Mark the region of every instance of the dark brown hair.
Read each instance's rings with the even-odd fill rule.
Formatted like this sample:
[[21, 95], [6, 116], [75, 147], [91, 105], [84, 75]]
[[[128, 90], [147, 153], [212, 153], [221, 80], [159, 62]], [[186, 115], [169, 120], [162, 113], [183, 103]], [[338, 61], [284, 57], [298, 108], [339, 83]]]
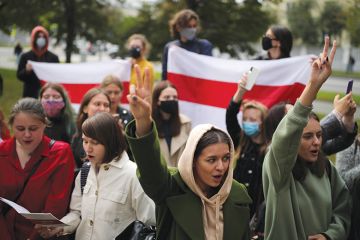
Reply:
[[202, 151], [207, 147], [210, 145], [220, 143], [224, 143], [228, 145], [230, 151], [232, 148], [232, 142], [228, 135], [222, 131], [218, 129], [214, 128], [212, 128], [204, 134], [199, 140], [196, 147], [194, 154], [194, 161], [200, 156]]
[[[314, 162], [307, 162], [305, 159], [301, 158], [298, 154], [296, 162], [293, 168], [292, 172], [295, 180], [302, 182], [306, 179], [307, 169], [314, 174], [320, 178], [324, 175], [324, 173], [326, 170], [326, 161], [329, 161], [328, 160], [325, 155], [321, 150], [318, 156], [318, 159]], [[309, 116], [309, 120], [312, 119], [316, 120], [316, 121], [320, 122], [319, 117], [313, 112], [311, 112]]]
[[177, 29], [177, 28], [181, 28], [181, 29], [189, 27], [188, 26], [189, 22], [193, 19], [195, 19], [197, 22], [197, 27], [199, 31], [200, 29], [200, 23], [199, 16], [193, 11], [189, 9], [185, 9], [176, 13], [173, 18], [169, 21], [169, 27], [172, 38], [173, 37], [177, 39], [180, 39], [180, 34]]
[[102, 112], [96, 114], [92, 117], [85, 120], [82, 126], [82, 132], [85, 136], [93, 139], [97, 141], [105, 147], [105, 155], [102, 163], [107, 163], [113, 160], [114, 158], [119, 157], [115, 160], [119, 160], [122, 154], [126, 149], [127, 147], [125, 139], [121, 129], [118, 123], [112, 115], [108, 113]]
[[76, 123], [77, 129], [77, 134], [80, 134], [81, 132], [83, 122], [88, 118], [88, 114], [84, 112], [84, 108], [89, 104], [92, 98], [99, 94], [101, 94], [105, 95], [109, 102], [109, 107], [111, 107], [111, 101], [109, 97], [104, 90], [103, 90], [99, 88], [93, 88], [89, 90], [88, 90], [85, 95], [84, 95], [80, 106]]
[[270, 145], [271, 140], [274, 133], [281, 120], [282, 120], [286, 113], [286, 106], [287, 102], [280, 102], [270, 108], [264, 122], [265, 138], [266, 143]]
[[279, 58], [285, 58], [290, 57], [290, 53], [292, 48], [293, 43], [293, 39], [292, 34], [289, 29], [283, 26], [275, 25], [274, 25], [270, 27], [270, 29], [273, 33], [277, 40], [280, 42], [281, 46], [280, 45], [281, 54]]
[[[166, 80], [167, 81], [161, 81], [157, 83], [154, 87], [152, 98], [152, 117], [156, 125], [158, 132], [159, 137], [163, 138], [164, 136], [164, 124], [165, 120], [162, 117], [158, 104], [159, 98], [163, 90], [169, 87], [173, 88], [177, 90], [175, 86], [170, 82]], [[176, 136], [180, 134], [181, 127], [181, 123], [180, 119], [179, 112], [178, 113], [172, 114], [169, 120], [170, 121], [171, 131], [171, 136]]]

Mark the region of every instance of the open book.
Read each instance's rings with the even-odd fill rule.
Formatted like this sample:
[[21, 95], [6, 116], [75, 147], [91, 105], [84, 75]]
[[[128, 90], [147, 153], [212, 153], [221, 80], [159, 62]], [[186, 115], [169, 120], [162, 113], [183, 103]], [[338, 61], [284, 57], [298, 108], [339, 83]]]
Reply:
[[4, 198], [0, 197], [0, 201], [1, 201], [7, 204], [13, 208], [17, 212], [21, 215], [35, 224], [45, 225], [50, 227], [51, 226], [57, 226], [55, 227], [64, 226], [68, 226], [68, 225], [62, 222], [50, 213], [30, 213], [28, 210], [12, 201], [9, 200]]

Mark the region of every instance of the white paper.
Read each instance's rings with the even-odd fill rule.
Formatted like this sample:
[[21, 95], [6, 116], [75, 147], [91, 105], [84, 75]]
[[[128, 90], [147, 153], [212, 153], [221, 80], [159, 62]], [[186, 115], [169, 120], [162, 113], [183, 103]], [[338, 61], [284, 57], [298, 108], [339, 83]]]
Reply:
[[50, 213], [30, 213], [28, 210], [14, 202], [4, 198], [0, 197], [0, 200], [12, 207], [17, 212], [21, 215], [35, 224], [37, 224], [49, 226], [67, 226], [69, 225], [65, 224], [58, 219]]
[[21, 206], [17, 204], [16, 203], [4, 198], [0, 197], [0, 200], [7, 204], [13, 208], [14, 208], [14, 210], [20, 214], [25, 213], [31, 213], [28, 210]]

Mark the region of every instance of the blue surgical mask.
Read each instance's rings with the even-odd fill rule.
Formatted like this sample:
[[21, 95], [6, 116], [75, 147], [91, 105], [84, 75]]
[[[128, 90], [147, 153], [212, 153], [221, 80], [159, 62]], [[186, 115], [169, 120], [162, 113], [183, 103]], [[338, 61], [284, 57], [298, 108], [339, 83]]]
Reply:
[[196, 37], [196, 33], [197, 29], [195, 28], [185, 28], [180, 31], [180, 35], [184, 38], [190, 41], [194, 39]]
[[259, 123], [255, 122], [250, 122], [246, 121], [242, 123], [242, 128], [244, 132], [244, 134], [250, 137], [258, 135], [260, 131], [260, 128]]

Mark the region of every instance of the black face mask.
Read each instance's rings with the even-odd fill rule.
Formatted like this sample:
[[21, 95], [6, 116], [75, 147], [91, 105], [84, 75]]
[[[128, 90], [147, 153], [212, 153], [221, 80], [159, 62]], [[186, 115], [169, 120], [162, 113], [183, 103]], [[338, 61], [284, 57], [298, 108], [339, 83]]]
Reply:
[[178, 112], [179, 107], [178, 105], [178, 101], [174, 100], [169, 100], [165, 101], [160, 101], [160, 105], [159, 107], [163, 112], [171, 114], [177, 114]]
[[129, 53], [131, 57], [136, 59], [140, 57], [141, 55], [141, 49], [138, 47], [134, 48], [131, 48], [129, 51]]
[[272, 48], [273, 47], [272, 44], [272, 39], [266, 36], [265, 35], [262, 39], [262, 46], [263, 50], [267, 51], [268, 50]]

